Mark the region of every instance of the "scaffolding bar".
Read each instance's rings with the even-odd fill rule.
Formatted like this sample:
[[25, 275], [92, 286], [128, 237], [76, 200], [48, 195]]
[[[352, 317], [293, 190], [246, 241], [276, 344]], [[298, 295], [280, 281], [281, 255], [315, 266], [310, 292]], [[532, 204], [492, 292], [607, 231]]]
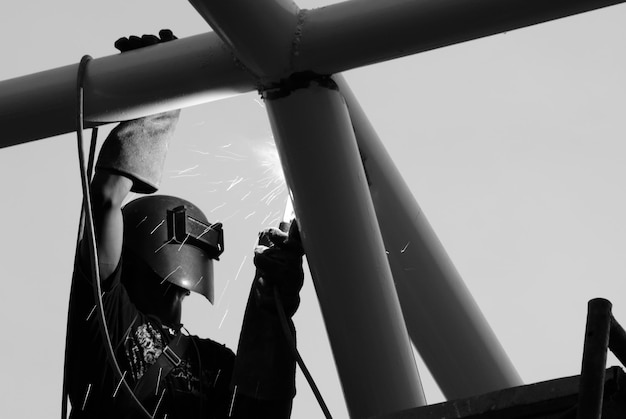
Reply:
[[612, 316], [611, 321], [610, 335], [609, 344], [609, 348], [616, 357], [622, 364], [626, 366], [626, 332], [620, 324]]
[[433, 230], [406, 183], [397, 169], [357, 100], [342, 76], [333, 76], [347, 102], [363, 162], [368, 178], [370, 189], [408, 330], [413, 342], [445, 396], [450, 400], [521, 385], [521, 379]]
[[294, 204], [309, 264], [350, 416], [354, 418], [363, 418], [423, 405], [425, 401], [410, 342], [401, 311], [352, 127], [344, 100], [332, 84], [313, 81], [310, 86], [289, 92], [284, 96], [274, 97], [266, 91], [265, 98], [272, 128], [287, 182], [293, 194]]
[[611, 310], [613, 305], [607, 300], [599, 298], [589, 301], [583, 353], [578, 406], [577, 419], [600, 419], [602, 414], [602, 407], [604, 392], [605, 372], [612, 317]]

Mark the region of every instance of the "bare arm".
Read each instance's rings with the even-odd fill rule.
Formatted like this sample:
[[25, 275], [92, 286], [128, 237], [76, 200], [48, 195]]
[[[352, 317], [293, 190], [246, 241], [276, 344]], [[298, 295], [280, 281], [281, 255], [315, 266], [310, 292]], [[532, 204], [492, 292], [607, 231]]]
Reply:
[[[105, 280], [114, 272], [121, 258], [123, 239], [123, 221], [121, 209], [122, 202], [128, 194], [132, 186], [132, 182], [129, 178], [103, 170], [98, 170], [92, 182], [92, 205], [98, 253], [100, 277]], [[81, 243], [81, 256], [83, 260], [88, 260], [89, 256], [88, 243], [84, 239]]]

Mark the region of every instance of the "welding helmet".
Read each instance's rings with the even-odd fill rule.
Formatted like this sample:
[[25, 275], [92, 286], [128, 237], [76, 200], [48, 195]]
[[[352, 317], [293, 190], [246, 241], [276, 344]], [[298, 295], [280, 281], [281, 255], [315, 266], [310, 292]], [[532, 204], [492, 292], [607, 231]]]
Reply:
[[199, 208], [190, 202], [176, 197], [160, 195], [151, 195], [134, 200], [125, 205], [122, 210], [124, 221], [124, 239], [125, 257], [138, 257], [163, 280], [204, 296], [213, 304], [213, 260], [218, 260], [224, 249], [222, 223], [211, 224]]

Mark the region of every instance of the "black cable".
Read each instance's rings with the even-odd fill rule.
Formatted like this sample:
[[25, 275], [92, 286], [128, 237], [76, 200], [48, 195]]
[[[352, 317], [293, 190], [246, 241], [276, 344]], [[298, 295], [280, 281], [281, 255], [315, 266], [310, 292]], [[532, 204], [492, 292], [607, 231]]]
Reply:
[[[85, 239], [89, 240], [88, 245], [91, 274], [94, 287], [94, 298], [96, 302], [98, 318], [99, 318], [103, 337], [105, 341], [105, 349], [109, 359], [109, 363], [125, 392], [133, 399], [140, 411], [149, 419], [154, 419], [153, 415], [149, 413], [138, 399], [126, 381], [122, 373], [116, 358], [106, 320], [102, 298], [102, 290], [97, 251], [97, 247], [91, 202], [90, 182], [84, 159], [83, 140], [82, 134], [84, 127], [83, 103], [84, 99], [83, 90], [83, 81], [87, 64], [92, 58], [87, 55], [82, 58], [78, 68], [77, 85], [77, 101], [78, 105], [77, 114], [77, 140], [82, 189], [83, 191], [83, 205], [85, 217]], [[93, 160], [90, 154], [90, 160]]]
[[287, 318], [278, 292], [278, 288], [274, 286], [273, 290], [276, 307], [282, 328], [290, 349], [304, 375], [316, 398], [324, 414], [327, 419], [332, 419], [330, 412], [315, 382], [297, 349], [296, 343], [289, 326]]

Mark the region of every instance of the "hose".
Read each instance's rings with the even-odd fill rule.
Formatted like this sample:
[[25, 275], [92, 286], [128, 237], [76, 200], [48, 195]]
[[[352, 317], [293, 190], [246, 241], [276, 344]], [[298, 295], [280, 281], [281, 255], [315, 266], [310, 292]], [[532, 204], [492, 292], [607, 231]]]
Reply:
[[[154, 419], [137, 398], [125, 379], [122, 373], [116, 358], [106, 320], [102, 298], [102, 289], [97, 252], [97, 247], [91, 202], [90, 177], [85, 163], [83, 143], [84, 115], [84, 93], [83, 84], [86, 67], [92, 57], [85, 55], [81, 60], [78, 68], [77, 83], [77, 141], [83, 198], [83, 204], [84, 224], [81, 223], [85, 233], [84, 240], [88, 240], [89, 257], [92, 282], [94, 286], [94, 298], [96, 302], [97, 313], [100, 323], [106, 351], [109, 363], [118, 379], [123, 390], [128, 394], [145, 417]], [[90, 152], [90, 161], [93, 156]]]

